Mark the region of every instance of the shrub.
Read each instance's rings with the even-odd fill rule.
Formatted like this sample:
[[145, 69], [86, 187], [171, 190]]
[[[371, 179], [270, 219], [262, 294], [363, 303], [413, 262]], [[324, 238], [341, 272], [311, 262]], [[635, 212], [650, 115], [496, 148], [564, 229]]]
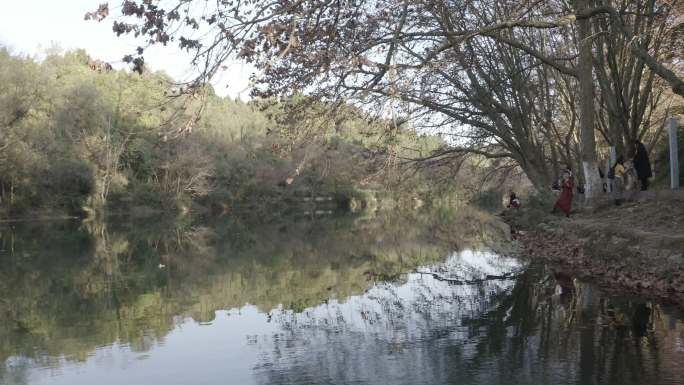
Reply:
[[60, 161], [50, 166], [44, 179], [46, 188], [43, 192], [47, 195], [45, 200], [55, 202], [56, 206], [65, 208], [69, 213], [79, 213], [86, 199], [93, 193], [95, 186], [95, 180], [93, 170], [89, 165], [82, 161], [69, 159]]

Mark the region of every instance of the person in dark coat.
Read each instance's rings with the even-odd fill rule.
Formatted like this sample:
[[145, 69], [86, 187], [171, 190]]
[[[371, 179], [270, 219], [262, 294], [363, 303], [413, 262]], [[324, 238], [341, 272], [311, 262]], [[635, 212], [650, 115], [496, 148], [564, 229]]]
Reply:
[[519, 199], [514, 192], [510, 192], [509, 199], [509, 203], [507, 206], [507, 208], [512, 208], [516, 209], [520, 208], [521, 204]]
[[641, 191], [646, 191], [649, 186], [649, 180], [653, 175], [651, 165], [649, 158], [648, 153], [643, 143], [638, 140], [634, 140], [635, 154], [633, 163], [637, 173], [637, 176], [641, 183]]

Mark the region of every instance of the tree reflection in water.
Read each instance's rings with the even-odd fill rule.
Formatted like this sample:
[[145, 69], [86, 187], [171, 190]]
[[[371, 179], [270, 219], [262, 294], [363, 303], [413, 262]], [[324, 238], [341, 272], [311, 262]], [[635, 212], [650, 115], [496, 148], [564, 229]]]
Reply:
[[[684, 382], [684, 351], [681, 347], [684, 325], [675, 314], [666, 314], [659, 305], [604, 296], [592, 286], [538, 266], [531, 266], [510, 282], [488, 281], [468, 286], [456, 285], [420, 274], [408, 274], [407, 283], [378, 285], [362, 296], [350, 298], [347, 302], [326, 304], [297, 313], [282, 311], [279, 319], [287, 333], [263, 344], [263, 359], [258, 368], [260, 383], [277, 384], [303, 383], [434, 384], [676, 384]], [[488, 254], [480, 254], [478, 258], [462, 258], [473, 254], [462, 253], [450, 259], [465, 267], [474, 260], [490, 262], [497, 261], [500, 268], [519, 269], [514, 262]]]
[[[495, 384], [577, 383], [582, 384], [675, 384], [684, 382], [684, 327], [679, 316], [657, 304], [608, 296], [568, 275], [482, 251], [506, 238], [506, 228], [490, 217], [467, 209], [459, 213], [436, 212], [407, 216], [385, 213], [369, 217], [345, 216], [314, 220], [292, 219], [266, 223], [247, 219], [166, 223], [162, 221], [112, 221], [108, 223], [29, 225], [0, 228], [0, 360], [0, 383], [85, 383], [59, 368], [79, 367], [102, 378], [103, 369], [96, 362], [107, 362], [106, 350], [126, 357], [140, 354], [149, 363], [161, 354], [181, 354], [168, 340], [201, 341], [201, 332], [188, 326], [203, 322], [215, 336], [231, 336], [244, 344], [219, 347], [223, 355], [244, 355], [253, 350], [258, 352], [252, 364], [233, 364], [231, 373], [243, 372], [242, 383]], [[206, 383], [225, 383], [225, 373], [212, 378], [212, 369], [191, 373]], [[127, 380], [125, 371], [112, 371], [100, 382]], [[200, 365], [211, 357], [198, 354], [186, 366]], [[41, 377], [41, 367], [59, 371], [59, 377]], [[235, 325], [249, 325], [251, 332], [242, 336]], [[165, 384], [179, 383], [170, 375]]]

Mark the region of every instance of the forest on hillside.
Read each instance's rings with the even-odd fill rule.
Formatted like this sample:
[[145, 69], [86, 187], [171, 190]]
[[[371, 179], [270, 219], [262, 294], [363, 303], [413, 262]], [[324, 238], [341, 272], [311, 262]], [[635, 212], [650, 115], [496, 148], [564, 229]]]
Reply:
[[451, 191], [453, 183], [452, 169], [447, 165], [426, 168], [402, 167], [409, 159], [426, 156], [445, 143], [439, 137], [422, 135], [382, 119], [370, 120], [360, 111], [348, 106], [337, 109], [331, 119], [325, 106], [301, 96], [282, 101], [257, 99], [247, 102], [217, 96], [209, 86], [201, 99], [180, 92], [175, 82], [163, 73], [138, 73], [91, 65], [95, 61], [83, 51], [50, 52], [41, 60], [11, 54], [6, 48], [0, 51], [0, 219], [42, 213], [83, 215], [87, 212], [160, 210], [177, 211], [193, 210], [223, 212], [245, 207], [263, 212], [286, 209], [307, 197], [326, 196], [343, 205], [369, 191], [424, 200], [443, 195], [438, 188]]
[[[478, 4], [468, 0], [416, 3], [385, 0], [336, 3], [314, 0], [294, 4], [278, 1], [253, 7], [227, 2], [199, 8], [196, 1], [171, 1], [168, 8], [147, 1], [126, 1], [111, 14], [107, 3], [85, 16], [98, 22], [110, 19], [116, 36], [131, 34], [142, 46], [123, 58], [132, 68], [117, 71], [82, 51], [49, 53], [41, 60], [0, 51], [0, 212], [5, 218], [44, 210], [77, 213], [144, 208], [179, 211], [204, 210], [223, 212], [244, 206], [269, 211], [319, 196], [343, 205], [372, 191], [424, 201], [458, 191], [499, 202], [509, 186], [546, 193], [567, 165], [574, 170], [578, 185], [590, 199], [601, 193], [601, 179], [617, 155], [634, 156], [634, 141], [643, 141], [655, 164], [655, 182], [665, 186], [669, 179], [667, 130], [672, 118], [684, 113], [683, 51], [684, 3], [677, 1], [548, 0], [538, 3], [498, 0]], [[171, 43], [190, 53], [196, 78], [183, 84], [146, 68], [144, 47]], [[250, 63], [254, 68], [250, 102], [219, 97], [211, 86], [214, 74], [220, 73], [229, 57]], [[252, 20], [255, 11], [269, 16]]]

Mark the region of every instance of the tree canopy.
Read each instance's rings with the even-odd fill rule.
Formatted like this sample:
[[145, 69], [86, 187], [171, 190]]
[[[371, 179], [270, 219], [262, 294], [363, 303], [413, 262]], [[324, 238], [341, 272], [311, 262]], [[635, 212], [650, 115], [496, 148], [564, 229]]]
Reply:
[[[440, 156], [451, 157], [473, 153], [495, 159], [505, 159], [522, 168], [536, 187], [547, 186], [561, 162], [577, 166], [588, 187], [596, 187], [600, 144], [616, 145], [622, 151], [630, 151], [626, 144], [637, 138], [656, 142], [664, 113], [658, 110], [666, 99], [680, 105], [684, 90], [681, 70], [684, 41], [681, 1], [638, 0], [552, 0], [530, 1], [494, 0], [433, 0], [415, 1], [393, 0], [281, 0], [269, 2], [249, 1], [127, 1], [123, 1], [113, 27], [117, 35], [133, 34], [141, 40], [141, 48], [125, 59], [141, 70], [147, 45], [174, 43], [193, 54], [199, 75], [192, 85], [198, 87], [211, 79], [229, 58], [239, 58], [254, 64], [258, 72], [253, 76], [254, 96], [287, 96], [302, 92], [323, 100], [354, 102], [380, 114], [408, 117], [415, 128], [432, 130], [452, 137]], [[99, 20], [110, 14], [110, 7], [105, 5], [87, 16]]]

